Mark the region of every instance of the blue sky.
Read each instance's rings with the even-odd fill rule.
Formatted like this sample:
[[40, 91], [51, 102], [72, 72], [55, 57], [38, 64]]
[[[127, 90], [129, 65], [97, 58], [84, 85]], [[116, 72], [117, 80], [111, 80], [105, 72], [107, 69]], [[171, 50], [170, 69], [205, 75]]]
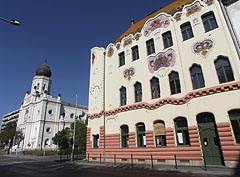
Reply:
[[123, 0], [119, 1], [107, 0], [94, 0], [90, 1], [70, 0], [2, 0], [0, 8], [0, 17], [17, 20], [22, 24], [19, 26], [14, 26], [0, 20], [0, 120], [1, 121], [3, 115], [16, 109], [20, 108], [22, 102], [26, 91], [30, 91], [31, 81], [35, 74], [35, 70], [46, 60], [52, 72], [52, 82], [51, 95], [56, 98], [59, 92], [63, 95], [61, 100], [74, 103], [73, 93], [78, 94], [79, 98], [78, 103], [84, 105], [88, 105], [89, 72], [90, 68], [90, 49], [96, 46], [101, 47], [105, 47], [123, 33], [130, 25], [131, 18], [138, 22], [148, 14], [175, 0], [144, 0]]

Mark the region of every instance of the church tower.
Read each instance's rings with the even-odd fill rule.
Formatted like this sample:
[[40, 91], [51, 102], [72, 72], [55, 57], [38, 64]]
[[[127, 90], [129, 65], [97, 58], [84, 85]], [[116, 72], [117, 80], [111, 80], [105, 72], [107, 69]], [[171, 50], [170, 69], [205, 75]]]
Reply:
[[40, 67], [36, 70], [36, 74], [33, 79], [31, 89], [31, 94], [36, 93], [40, 95], [44, 93], [50, 94], [51, 84], [51, 78], [50, 80], [51, 75], [51, 71], [45, 60], [43, 64], [39, 66]]

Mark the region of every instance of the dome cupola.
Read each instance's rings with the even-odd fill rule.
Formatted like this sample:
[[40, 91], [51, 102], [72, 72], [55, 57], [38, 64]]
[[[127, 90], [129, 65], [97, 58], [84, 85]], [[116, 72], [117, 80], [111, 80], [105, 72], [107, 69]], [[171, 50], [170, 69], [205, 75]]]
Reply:
[[48, 65], [47, 64], [47, 60], [45, 60], [43, 64], [39, 66], [37, 70], [36, 71], [36, 76], [45, 76], [50, 78], [51, 76], [51, 71]]

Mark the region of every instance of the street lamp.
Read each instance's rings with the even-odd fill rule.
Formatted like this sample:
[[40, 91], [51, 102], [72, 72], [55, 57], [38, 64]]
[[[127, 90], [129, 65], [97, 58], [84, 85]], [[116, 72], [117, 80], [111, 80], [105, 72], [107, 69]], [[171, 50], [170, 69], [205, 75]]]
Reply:
[[77, 105], [78, 95], [76, 94], [71, 95], [76, 97], [75, 111], [74, 122], [73, 140], [72, 148], [71, 161], [75, 160], [74, 159], [74, 155], [75, 143], [75, 136], [76, 122], [77, 107]]
[[13, 25], [17, 26], [21, 25], [19, 24], [21, 23], [15, 20], [10, 20], [0, 17], [0, 21], [1, 20], [5, 21]]

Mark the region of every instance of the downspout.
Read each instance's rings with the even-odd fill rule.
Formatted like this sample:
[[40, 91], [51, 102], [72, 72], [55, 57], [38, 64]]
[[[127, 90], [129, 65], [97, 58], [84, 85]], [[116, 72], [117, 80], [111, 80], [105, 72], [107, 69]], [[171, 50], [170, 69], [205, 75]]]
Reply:
[[104, 66], [103, 71], [103, 119], [104, 123], [103, 121], [104, 129], [104, 141], [103, 144], [104, 145], [103, 149], [104, 147], [103, 158], [105, 164], [105, 61], [106, 53], [104, 50], [104, 64], [103, 68]]
[[234, 45], [238, 55], [240, 61], [240, 46], [237, 40], [236, 35], [233, 29], [233, 27], [227, 12], [225, 7], [222, 2], [222, 0], [219, 0], [219, 2], [221, 9], [223, 13], [223, 15], [224, 17], [228, 28], [231, 36], [233, 40]]

